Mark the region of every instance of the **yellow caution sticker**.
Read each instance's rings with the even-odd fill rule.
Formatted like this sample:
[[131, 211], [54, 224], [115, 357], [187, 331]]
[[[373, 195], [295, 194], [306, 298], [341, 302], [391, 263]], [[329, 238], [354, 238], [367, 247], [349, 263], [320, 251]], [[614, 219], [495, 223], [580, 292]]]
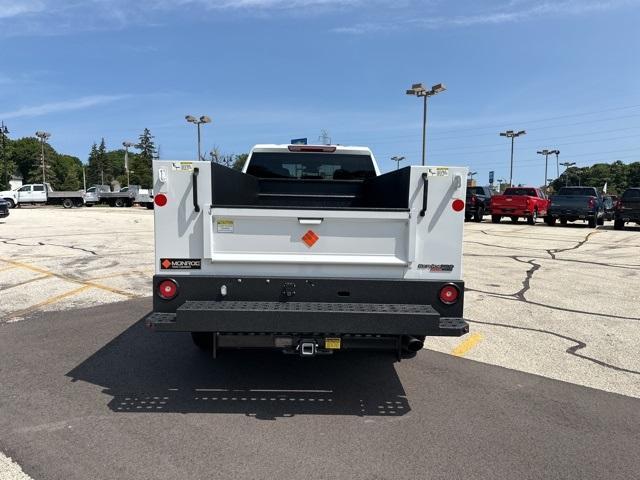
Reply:
[[218, 219], [216, 223], [217, 225], [217, 232], [220, 233], [233, 233], [234, 231], [234, 220]]
[[339, 338], [325, 338], [325, 349], [327, 349], [336, 350], [341, 348], [341, 339]]

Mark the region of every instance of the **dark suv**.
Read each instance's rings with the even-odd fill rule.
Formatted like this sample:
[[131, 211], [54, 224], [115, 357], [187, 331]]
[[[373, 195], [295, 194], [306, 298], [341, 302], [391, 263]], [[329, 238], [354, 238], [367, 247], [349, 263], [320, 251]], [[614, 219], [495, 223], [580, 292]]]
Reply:
[[491, 215], [490, 204], [493, 193], [490, 187], [478, 186], [474, 187], [467, 187], [466, 199], [465, 218], [468, 222], [472, 219], [476, 222], [481, 222], [484, 215]]
[[623, 229], [625, 223], [634, 222], [640, 225], [640, 187], [628, 188], [616, 203], [614, 217], [614, 229], [619, 230]]
[[0, 198], [0, 218], [4, 218], [8, 216], [9, 216], [9, 204], [5, 200]]

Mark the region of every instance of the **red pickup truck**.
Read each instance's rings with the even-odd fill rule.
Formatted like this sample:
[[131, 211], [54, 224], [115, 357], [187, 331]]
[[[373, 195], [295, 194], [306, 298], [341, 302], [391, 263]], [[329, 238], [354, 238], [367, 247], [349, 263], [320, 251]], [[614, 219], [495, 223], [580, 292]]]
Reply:
[[502, 195], [496, 195], [491, 198], [492, 223], [499, 223], [504, 215], [511, 218], [512, 222], [516, 223], [520, 217], [525, 217], [528, 224], [534, 225], [538, 217], [545, 217], [550, 203], [546, 196], [540, 189], [532, 187], [511, 187], [506, 189]]

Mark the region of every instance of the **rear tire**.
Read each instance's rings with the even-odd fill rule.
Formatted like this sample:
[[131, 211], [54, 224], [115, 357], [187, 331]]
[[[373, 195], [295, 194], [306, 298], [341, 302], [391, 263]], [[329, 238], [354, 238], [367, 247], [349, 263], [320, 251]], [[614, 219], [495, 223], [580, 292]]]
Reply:
[[624, 226], [624, 221], [619, 219], [615, 219], [614, 222], [614, 229], [617, 230], [623, 230]]
[[69, 209], [73, 207], [74, 205], [73, 199], [65, 198], [62, 203], [62, 204], [65, 209]]
[[125, 206], [125, 202], [123, 199], [119, 198], [118, 199], [117, 198], [113, 204], [116, 207], [121, 208]]
[[562, 226], [567, 226], [568, 220], [565, 218], [560, 218], [560, 222]]
[[212, 332], [191, 332], [192, 341], [198, 348], [204, 351], [213, 351], [213, 336]]
[[154, 209], [154, 205], [153, 202], [146, 203], [146, 208], [151, 210]]
[[597, 221], [595, 217], [593, 218], [588, 219], [588, 227], [591, 228], [596, 228], [597, 224]]
[[538, 216], [538, 214], [537, 210], [534, 210], [534, 212], [531, 216], [527, 217], [527, 222], [529, 225], [533, 225], [536, 223]]
[[597, 225], [599, 226], [603, 226], [605, 221], [605, 217], [604, 216], [597, 219]]
[[511, 216], [510, 218], [512, 223], [517, 224], [519, 219], [519, 217], [515, 216]]
[[546, 218], [545, 216], [545, 223], [549, 226], [554, 226], [556, 222], [556, 218], [551, 216], [547, 216]]
[[465, 214], [465, 221], [467, 222], [472, 221], [470, 220], [474, 217], [470, 214]]
[[474, 222], [478, 223], [482, 221], [483, 219], [484, 213], [484, 209], [481, 207], [479, 207], [476, 212], [473, 219], [474, 221]]
[[491, 218], [492, 223], [500, 223], [502, 217], [499, 215], [492, 215]]

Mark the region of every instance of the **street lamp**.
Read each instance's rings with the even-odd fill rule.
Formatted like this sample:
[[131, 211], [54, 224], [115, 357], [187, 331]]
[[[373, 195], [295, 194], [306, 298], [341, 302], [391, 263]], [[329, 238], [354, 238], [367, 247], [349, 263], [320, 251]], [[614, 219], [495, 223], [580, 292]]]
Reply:
[[422, 165], [425, 166], [426, 156], [426, 136], [427, 114], [427, 98], [447, 90], [444, 84], [440, 83], [432, 86], [430, 90], [425, 89], [422, 83], [412, 85], [411, 89], [406, 90], [406, 94], [424, 98], [423, 109], [423, 118], [422, 141]]
[[128, 148], [135, 146], [136, 145], [132, 142], [128, 141], [123, 141], [122, 145], [125, 147], [124, 167], [127, 175], [127, 186], [131, 185], [130, 184], [130, 174], [128, 160]]
[[44, 145], [47, 139], [51, 137], [51, 134], [48, 132], [42, 131], [38, 131], [34, 134], [41, 139], [41, 157], [42, 165], [43, 179], [42, 183], [44, 184], [46, 183], [45, 172], [45, 162]]
[[564, 162], [559, 164], [565, 167], [565, 173], [564, 171], [565, 179], [565, 186], [568, 186], [568, 178], [567, 169], [571, 167], [576, 165], [576, 163], [574, 162]]
[[553, 150], [543, 149], [545, 150], [537, 151], [537, 154], [544, 155], [545, 157], [545, 177], [544, 175], [545, 181], [545, 190], [547, 189], [548, 181], [547, 177], [548, 175], [548, 156], [552, 154], [556, 154], [557, 155], [559, 154], [559, 150]]
[[559, 170], [559, 157], [560, 151], [556, 149], [557, 150], [552, 151], [553, 154], [554, 152], [556, 157], [557, 173], [557, 177], [561, 176], [560, 175]]
[[394, 156], [390, 158], [391, 160], [396, 162], [397, 166], [396, 170], [397, 169], [399, 169], [399, 165], [400, 161], [405, 160], [405, 157], [403, 156]]
[[201, 160], [201, 142], [200, 125], [204, 123], [211, 123], [211, 118], [205, 115], [202, 116], [198, 119], [191, 115], [186, 115], [185, 118], [189, 123], [194, 123], [197, 127], [197, 131], [198, 153], [198, 161]]
[[527, 133], [523, 130], [516, 132], [512, 130], [508, 130], [499, 134], [501, 136], [506, 137], [511, 139], [511, 152], [510, 169], [509, 186], [512, 187], [513, 171], [513, 166], [514, 144], [514, 139]]
[[3, 188], [9, 188], [8, 174], [6, 154], [6, 137], [9, 131], [6, 125], [2, 121], [0, 124], [0, 134], [2, 138], [2, 148], [3, 170], [4, 184]]

